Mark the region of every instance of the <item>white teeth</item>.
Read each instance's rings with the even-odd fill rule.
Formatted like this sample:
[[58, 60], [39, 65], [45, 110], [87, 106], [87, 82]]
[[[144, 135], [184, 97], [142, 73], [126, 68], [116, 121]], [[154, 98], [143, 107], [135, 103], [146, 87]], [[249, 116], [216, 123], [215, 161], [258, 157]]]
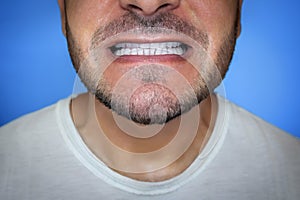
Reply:
[[186, 52], [187, 48], [183, 43], [177, 42], [165, 42], [163, 43], [120, 43], [111, 48], [112, 52], [117, 56], [132, 55], [142, 55], [146, 56], [159, 55], [173, 55], [171, 54], [178, 55], [182, 55]]
[[144, 44], [140, 44], [140, 48], [147, 49], [148, 48], [149, 50], [150, 46], [150, 43], [146, 43]]
[[[130, 50], [129, 48], [128, 54], [123, 54], [126, 55], [131, 55], [129, 54], [134, 55], [138, 55], [138, 49], [134, 49]], [[121, 55], [122, 55], [122, 54], [121, 53]]]
[[145, 55], [150, 55], [150, 49], [145, 49], [144, 51]]
[[143, 55], [144, 53], [143, 49], [139, 48], [138, 49], [138, 55]]

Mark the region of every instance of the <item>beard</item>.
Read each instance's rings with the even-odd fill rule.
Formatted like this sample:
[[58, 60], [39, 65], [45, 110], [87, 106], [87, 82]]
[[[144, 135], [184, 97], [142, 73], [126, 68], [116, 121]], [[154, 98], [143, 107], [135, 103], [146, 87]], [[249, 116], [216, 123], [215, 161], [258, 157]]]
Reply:
[[[163, 124], [173, 119], [190, 110], [197, 105], [203, 100], [207, 98], [220, 83], [224, 77], [227, 71], [232, 58], [237, 36], [238, 17], [239, 13], [237, 12], [236, 22], [230, 33], [224, 40], [220, 48], [217, 53], [217, 58], [213, 61], [206, 63], [198, 63], [201, 69], [198, 76], [191, 81], [188, 81], [174, 69], [167, 66], [152, 64], [139, 66], [135, 66], [121, 77], [117, 84], [111, 84], [109, 78], [101, 73], [97, 73], [97, 66], [91, 66], [90, 62], [84, 62], [89, 59], [83, 56], [82, 50], [73, 36], [66, 15], [66, 35], [68, 43], [68, 47], [72, 62], [82, 81], [85, 85], [89, 92], [93, 93], [97, 99], [107, 107], [118, 114], [138, 123], [146, 125], [151, 124]], [[101, 46], [101, 43], [107, 39], [118, 34], [137, 29], [147, 34], [168, 34], [167, 31], [177, 32], [193, 39], [203, 50], [202, 55], [206, 51], [209, 45], [208, 35], [173, 14], [168, 13], [164, 13], [150, 19], [146, 19], [133, 13], [129, 13], [124, 15], [121, 19], [115, 20], [103, 27], [98, 28], [93, 35], [90, 44], [90, 50], [93, 51]], [[209, 58], [208, 54], [200, 56]], [[174, 84], [173, 80], [177, 80], [179, 82]], [[99, 63], [101, 62], [94, 59]]]

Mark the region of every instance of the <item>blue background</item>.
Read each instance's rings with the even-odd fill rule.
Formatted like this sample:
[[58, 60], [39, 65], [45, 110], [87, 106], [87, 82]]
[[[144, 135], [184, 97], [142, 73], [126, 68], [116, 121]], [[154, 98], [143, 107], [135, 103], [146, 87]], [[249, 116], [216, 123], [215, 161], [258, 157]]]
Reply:
[[[269, 122], [294, 135], [300, 137], [299, 115], [300, 111], [300, 99], [298, 86], [300, 85], [300, 67], [298, 63], [299, 58], [300, 32], [300, 2], [295, 0], [286, 1], [272, 0], [253, 0], [244, 2], [242, 17], [242, 34], [238, 41], [235, 55], [229, 72], [224, 82], [227, 98]], [[72, 94], [75, 73], [71, 64], [68, 54], [65, 40], [61, 32], [59, 11], [56, 0], [29, 0], [23, 1], [19, 0], [1, 1], [0, 23], [1, 27], [0, 38], [1, 50], [0, 48], [1, 63], [0, 72], [1, 76], [0, 83], [1, 98], [0, 103], [0, 126], [24, 114], [40, 109]]]

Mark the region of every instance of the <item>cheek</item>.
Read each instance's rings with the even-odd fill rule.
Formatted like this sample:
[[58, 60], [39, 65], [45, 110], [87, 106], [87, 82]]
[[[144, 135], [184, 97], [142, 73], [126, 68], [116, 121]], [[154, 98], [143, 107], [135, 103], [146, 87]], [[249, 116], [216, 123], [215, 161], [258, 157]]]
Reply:
[[73, 36], [83, 52], [86, 54], [91, 44], [91, 39], [98, 28], [104, 26], [108, 23], [113, 19], [117, 19], [121, 14], [118, 9], [119, 5], [118, 1], [102, 1], [99, 4], [99, 0], [79, 0], [73, 1], [73, 0], [68, 4], [67, 13], [67, 17], [70, 28]]
[[180, 9], [173, 12], [182, 18], [186, 21], [194, 25], [198, 29], [207, 33], [209, 37], [209, 41], [210, 45], [208, 51], [209, 54], [213, 60], [216, 60], [218, 51], [222, 45], [224, 41], [232, 31], [232, 28], [234, 28], [234, 23], [236, 19], [237, 5], [237, 0], [215, 0], [217, 1], [205, 0], [200, 1], [198, 0], [193, 0], [189, 1], [183, 1]]
[[234, 20], [237, 8], [237, 4], [236, 0], [217, 0], [213, 1], [209, 0], [201, 0], [203, 1], [195, 0], [188, 1], [182, 1], [180, 8], [174, 10], [174, 14], [179, 16], [199, 29], [204, 31], [211, 32], [217, 31], [221, 29], [224, 30], [224, 28], [229, 29], [225, 27], [230, 27]]

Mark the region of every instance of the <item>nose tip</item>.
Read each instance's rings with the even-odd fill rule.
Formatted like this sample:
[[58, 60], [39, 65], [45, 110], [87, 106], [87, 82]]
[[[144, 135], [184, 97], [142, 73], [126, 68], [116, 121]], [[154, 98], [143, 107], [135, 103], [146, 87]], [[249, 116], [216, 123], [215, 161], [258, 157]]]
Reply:
[[125, 9], [136, 13], [140, 15], [149, 16], [159, 12], [168, 11], [178, 7], [180, 0], [119, 0], [120, 2], [121, 7]]

